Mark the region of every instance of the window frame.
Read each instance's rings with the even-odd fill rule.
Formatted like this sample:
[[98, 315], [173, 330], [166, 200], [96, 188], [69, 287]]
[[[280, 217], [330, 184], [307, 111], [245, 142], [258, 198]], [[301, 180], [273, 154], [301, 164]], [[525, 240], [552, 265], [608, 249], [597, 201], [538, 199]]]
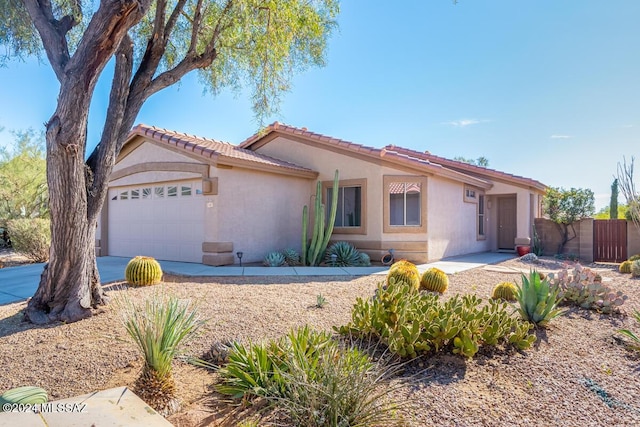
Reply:
[[[427, 233], [427, 192], [428, 178], [425, 176], [411, 175], [383, 175], [383, 182], [382, 192], [383, 204], [383, 233]], [[420, 201], [420, 225], [391, 225], [391, 209], [389, 186], [394, 183], [410, 183], [415, 182], [419, 183], [421, 188]]]
[[[469, 203], [478, 203], [479, 195], [484, 195], [484, 192], [480, 189], [479, 188], [468, 185], [464, 185], [463, 188], [463, 198], [464, 202]], [[471, 191], [472, 195], [469, 194]]]
[[[487, 198], [484, 192], [477, 192], [478, 198], [478, 202], [476, 206], [476, 235], [477, 240], [487, 240], [487, 224], [486, 220], [487, 212]], [[480, 225], [482, 222], [482, 235], [480, 232]], [[480, 211], [482, 206], [482, 212]], [[482, 197], [482, 202], [480, 201]]]
[[[367, 181], [364, 177], [363, 179], [351, 179], [339, 180], [338, 188], [351, 187], [361, 187], [360, 201], [361, 203], [360, 209], [361, 215], [360, 222], [360, 226], [352, 226], [342, 227], [334, 226], [334, 234], [366, 234], [367, 216]], [[325, 209], [328, 208], [327, 190], [333, 188], [333, 181], [322, 181], [322, 202], [325, 206]], [[326, 219], [329, 215], [328, 211], [326, 212]]]

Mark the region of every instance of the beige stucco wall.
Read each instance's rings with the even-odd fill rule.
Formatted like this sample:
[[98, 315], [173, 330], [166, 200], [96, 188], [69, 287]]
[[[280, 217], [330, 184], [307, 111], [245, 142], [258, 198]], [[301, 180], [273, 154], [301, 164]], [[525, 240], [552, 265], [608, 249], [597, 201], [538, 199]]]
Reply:
[[113, 172], [141, 163], [152, 162], [176, 162], [199, 163], [197, 160], [169, 149], [160, 147], [150, 142], [144, 142], [132, 152], [119, 161], [114, 167]]
[[304, 204], [308, 203], [311, 180], [307, 179], [259, 172], [234, 167], [230, 169], [212, 169], [211, 173], [218, 178], [218, 195], [206, 197], [214, 205], [206, 208], [207, 241], [226, 241], [233, 242], [233, 252], [243, 251], [243, 262], [261, 261], [268, 252], [280, 250], [291, 247], [299, 251], [301, 247], [302, 211]]
[[[445, 257], [468, 253], [480, 252], [488, 250], [488, 240], [477, 240], [477, 203], [464, 202], [464, 186], [460, 183], [432, 176], [429, 181], [428, 225], [429, 229], [429, 258], [435, 260]], [[489, 234], [489, 228], [484, 229]]]

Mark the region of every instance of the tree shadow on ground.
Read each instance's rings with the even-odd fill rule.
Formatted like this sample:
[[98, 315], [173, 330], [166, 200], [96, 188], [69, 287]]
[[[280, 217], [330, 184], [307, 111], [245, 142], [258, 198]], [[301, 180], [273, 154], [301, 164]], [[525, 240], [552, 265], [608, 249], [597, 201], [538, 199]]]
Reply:
[[55, 328], [63, 323], [61, 321], [43, 325], [37, 325], [25, 320], [24, 316], [24, 312], [26, 308], [26, 302], [23, 302], [24, 306], [16, 313], [10, 316], [0, 319], [0, 338], [9, 336], [29, 330], [34, 329], [38, 329], [42, 330]]

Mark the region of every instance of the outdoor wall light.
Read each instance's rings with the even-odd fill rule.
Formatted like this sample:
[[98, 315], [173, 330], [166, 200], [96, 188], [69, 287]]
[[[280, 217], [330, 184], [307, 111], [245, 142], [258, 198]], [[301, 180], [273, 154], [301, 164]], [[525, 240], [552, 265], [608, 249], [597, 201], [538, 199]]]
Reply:
[[337, 261], [337, 254], [332, 254], [330, 255], [331, 261], [331, 265], [335, 267], [335, 265]]
[[238, 251], [236, 254], [239, 260], [239, 266], [242, 266], [242, 261], [243, 253], [242, 251]]

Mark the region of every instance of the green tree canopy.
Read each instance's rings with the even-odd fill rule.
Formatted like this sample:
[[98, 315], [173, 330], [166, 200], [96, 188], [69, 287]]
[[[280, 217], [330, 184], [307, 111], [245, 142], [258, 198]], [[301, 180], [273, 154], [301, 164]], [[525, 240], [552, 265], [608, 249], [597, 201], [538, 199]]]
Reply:
[[[562, 253], [567, 242], [576, 237], [575, 229], [573, 227], [573, 223], [583, 218], [592, 217], [595, 210], [594, 193], [589, 189], [580, 189], [572, 188], [568, 190], [560, 188], [549, 187], [544, 197], [543, 208], [543, 213], [557, 225], [562, 237], [562, 241], [558, 249], [558, 254]], [[569, 236], [569, 229], [572, 229], [573, 237]]]
[[[0, 5], [0, 42], [3, 46], [0, 61], [5, 64], [12, 59], [35, 55], [46, 58], [60, 84], [56, 109], [46, 123], [47, 175], [51, 215], [51, 245], [49, 262], [41, 277], [40, 286], [27, 305], [26, 317], [37, 324], [58, 321], [72, 322], [92, 315], [92, 309], [106, 302], [95, 259], [95, 232], [100, 211], [106, 198], [110, 174], [124, 142], [142, 107], [150, 96], [176, 83], [188, 73], [196, 70], [206, 90], [214, 94], [226, 88], [250, 90], [255, 113], [261, 119], [277, 110], [281, 95], [288, 90], [293, 74], [312, 66], [324, 66], [328, 38], [337, 26], [338, 0], [101, 0], [97, 3], [87, 0], [1, 0]], [[97, 83], [110, 61], [114, 64], [105, 123], [98, 146], [87, 159], [87, 128], [90, 105]]]
[[32, 130], [14, 133], [15, 139], [13, 147], [0, 149], [0, 227], [6, 228], [7, 221], [20, 218], [48, 218], [49, 213], [46, 174], [46, 153], [44, 147], [42, 135], [38, 135]]
[[482, 167], [488, 167], [489, 165], [489, 161], [486, 157], [482, 156], [481, 156], [476, 159], [468, 158], [463, 157], [465, 156], [457, 156], [452, 160], [454, 160]]

